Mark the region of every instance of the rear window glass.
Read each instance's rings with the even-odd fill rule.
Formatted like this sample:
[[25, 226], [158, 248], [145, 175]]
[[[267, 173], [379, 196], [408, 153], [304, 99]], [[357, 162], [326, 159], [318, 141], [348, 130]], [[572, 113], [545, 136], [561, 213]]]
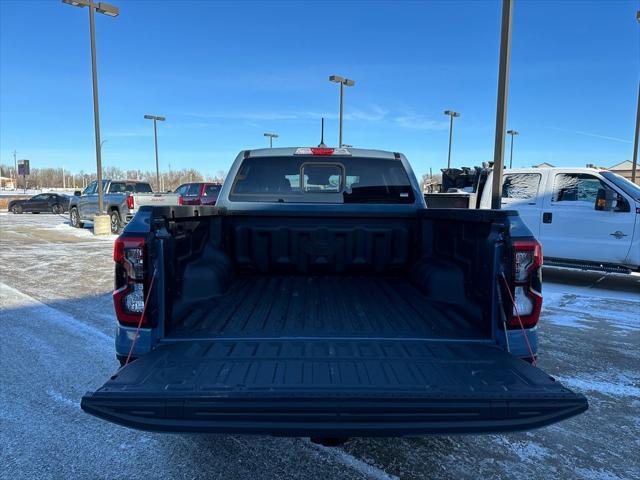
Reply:
[[138, 193], [152, 193], [152, 189], [149, 183], [136, 183], [135, 186], [135, 192]]
[[341, 191], [342, 187], [342, 179], [343, 175], [341, 166], [337, 165], [317, 163], [307, 163], [302, 166], [302, 191], [307, 192], [331, 192], [336, 193]]
[[520, 174], [506, 174], [504, 178], [503, 189], [502, 194], [503, 198], [518, 199], [532, 199], [536, 197], [541, 179], [541, 174], [533, 173], [524, 173]]
[[371, 158], [295, 156], [293, 157], [255, 157], [244, 160], [237, 174], [229, 197], [231, 201], [324, 203], [413, 203], [415, 199], [411, 185], [403, 165], [399, 160]]
[[192, 184], [188, 185], [184, 193], [182, 194], [185, 196], [199, 196], [200, 192], [200, 184]]
[[217, 196], [220, 190], [221, 186], [219, 185], [207, 185], [204, 190], [204, 196]]
[[126, 187], [125, 183], [119, 182], [112, 182], [110, 186], [110, 193], [118, 193], [125, 192]]

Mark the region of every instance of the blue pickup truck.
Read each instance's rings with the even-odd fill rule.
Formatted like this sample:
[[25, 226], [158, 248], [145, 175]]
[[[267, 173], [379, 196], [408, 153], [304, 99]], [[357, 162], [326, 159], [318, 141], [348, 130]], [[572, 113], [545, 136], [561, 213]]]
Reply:
[[116, 353], [123, 366], [101, 388], [82, 397], [84, 411], [117, 424], [148, 430], [176, 432], [215, 432], [307, 436], [325, 442], [352, 436], [390, 436], [514, 431], [544, 426], [583, 412], [589, 407], [584, 396], [574, 393], [535, 366], [538, 321], [541, 304], [541, 248], [515, 211], [427, 209], [412, 169], [403, 154], [375, 150], [330, 148], [275, 148], [241, 152], [231, 168], [215, 206], [142, 207], [115, 243], [115, 291], [113, 295], [117, 320]]

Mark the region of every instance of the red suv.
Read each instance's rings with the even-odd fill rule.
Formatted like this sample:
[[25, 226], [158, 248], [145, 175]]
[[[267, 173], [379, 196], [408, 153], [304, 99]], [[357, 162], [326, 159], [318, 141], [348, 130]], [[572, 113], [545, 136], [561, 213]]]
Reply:
[[175, 192], [181, 195], [183, 200], [183, 205], [215, 205], [219, 193], [221, 188], [221, 184], [199, 182], [183, 184], [176, 189]]

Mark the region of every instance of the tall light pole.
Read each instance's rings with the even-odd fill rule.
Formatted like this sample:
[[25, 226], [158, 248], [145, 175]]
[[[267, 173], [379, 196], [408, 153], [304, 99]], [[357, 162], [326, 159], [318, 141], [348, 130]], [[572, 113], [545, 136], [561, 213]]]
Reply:
[[460, 113], [450, 110], [446, 110], [445, 109], [444, 114], [450, 116], [450, 127], [449, 138], [448, 159], [447, 168], [450, 168], [451, 162], [452, 135], [453, 129], [453, 124], [454, 118], [459, 117], [460, 117]]
[[17, 156], [16, 158], [17, 153], [14, 149], [13, 153], [14, 159], [14, 175], [15, 179], [14, 190], [17, 190], [18, 180], [17, 158]]
[[158, 189], [161, 189], [160, 183], [159, 162], [158, 155], [157, 132], [157, 121], [165, 121], [166, 119], [165, 117], [152, 115], [146, 114], [148, 115], [144, 115], [145, 119], [153, 120], [154, 132], [155, 155], [156, 165], [156, 172]]
[[496, 126], [494, 152], [493, 175], [491, 198], [491, 209], [500, 209], [501, 205], [502, 181], [503, 177], [505, 136], [509, 72], [511, 31], [513, 0], [503, 0], [502, 5], [501, 36], [497, 102]]
[[355, 85], [355, 81], [353, 80], [344, 78], [337, 75], [332, 75], [328, 78], [331, 82], [340, 83], [340, 98], [339, 121], [339, 147], [342, 147], [343, 129], [343, 112], [344, 104], [343, 100], [344, 94], [344, 86], [351, 87]]
[[511, 136], [510, 153], [510, 158], [509, 169], [512, 169], [513, 152], [514, 136], [515, 136], [519, 135], [519, 132], [514, 130], [507, 130], [507, 134]]
[[274, 138], [278, 138], [279, 136], [278, 134], [274, 133], [264, 133], [264, 136], [269, 138], [269, 147], [272, 148], [272, 143]]
[[[638, 90], [638, 94], [636, 120], [635, 132], [634, 141], [632, 167], [631, 180], [634, 184], [636, 181], [637, 160], [638, 156], [638, 148], [640, 132], [640, 84], [639, 82]], [[636, 14], [636, 18], [639, 23], [640, 21], [640, 10], [638, 10]]]
[[93, 92], [94, 114], [95, 143], [96, 149], [97, 178], [98, 190], [98, 205], [99, 215], [103, 215], [103, 199], [102, 172], [100, 140], [98, 93], [96, 54], [95, 28], [94, 21], [94, 10], [100, 13], [111, 17], [115, 17], [119, 15], [119, 9], [116, 7], [103, 2], [96, 3], [90, 0], [62, 0], [63, 3], [78, 7], [89, 7], [89, 17], [91, 46], [92, 68]]

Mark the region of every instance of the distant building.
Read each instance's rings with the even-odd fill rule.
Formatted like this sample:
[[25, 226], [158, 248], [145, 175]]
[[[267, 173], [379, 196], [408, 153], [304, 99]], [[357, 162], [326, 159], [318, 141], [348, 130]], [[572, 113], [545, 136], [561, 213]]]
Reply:
[[[632, 160], [626, 160], [622, 162], [612, 166], [607, 169], [617, 174], [631, 180], [632, 168]], [[640, 169], [636, 164], [636, 183], [640, 184]]]
[[9, 190], [15, 190], [13, 178], [5, 177], [0, 176], [0, 189]]
[[533, 168], [554, 168], [555, 166], [549, 163], [545, 162], [542, 163], [537, 165], [533, 165]]

